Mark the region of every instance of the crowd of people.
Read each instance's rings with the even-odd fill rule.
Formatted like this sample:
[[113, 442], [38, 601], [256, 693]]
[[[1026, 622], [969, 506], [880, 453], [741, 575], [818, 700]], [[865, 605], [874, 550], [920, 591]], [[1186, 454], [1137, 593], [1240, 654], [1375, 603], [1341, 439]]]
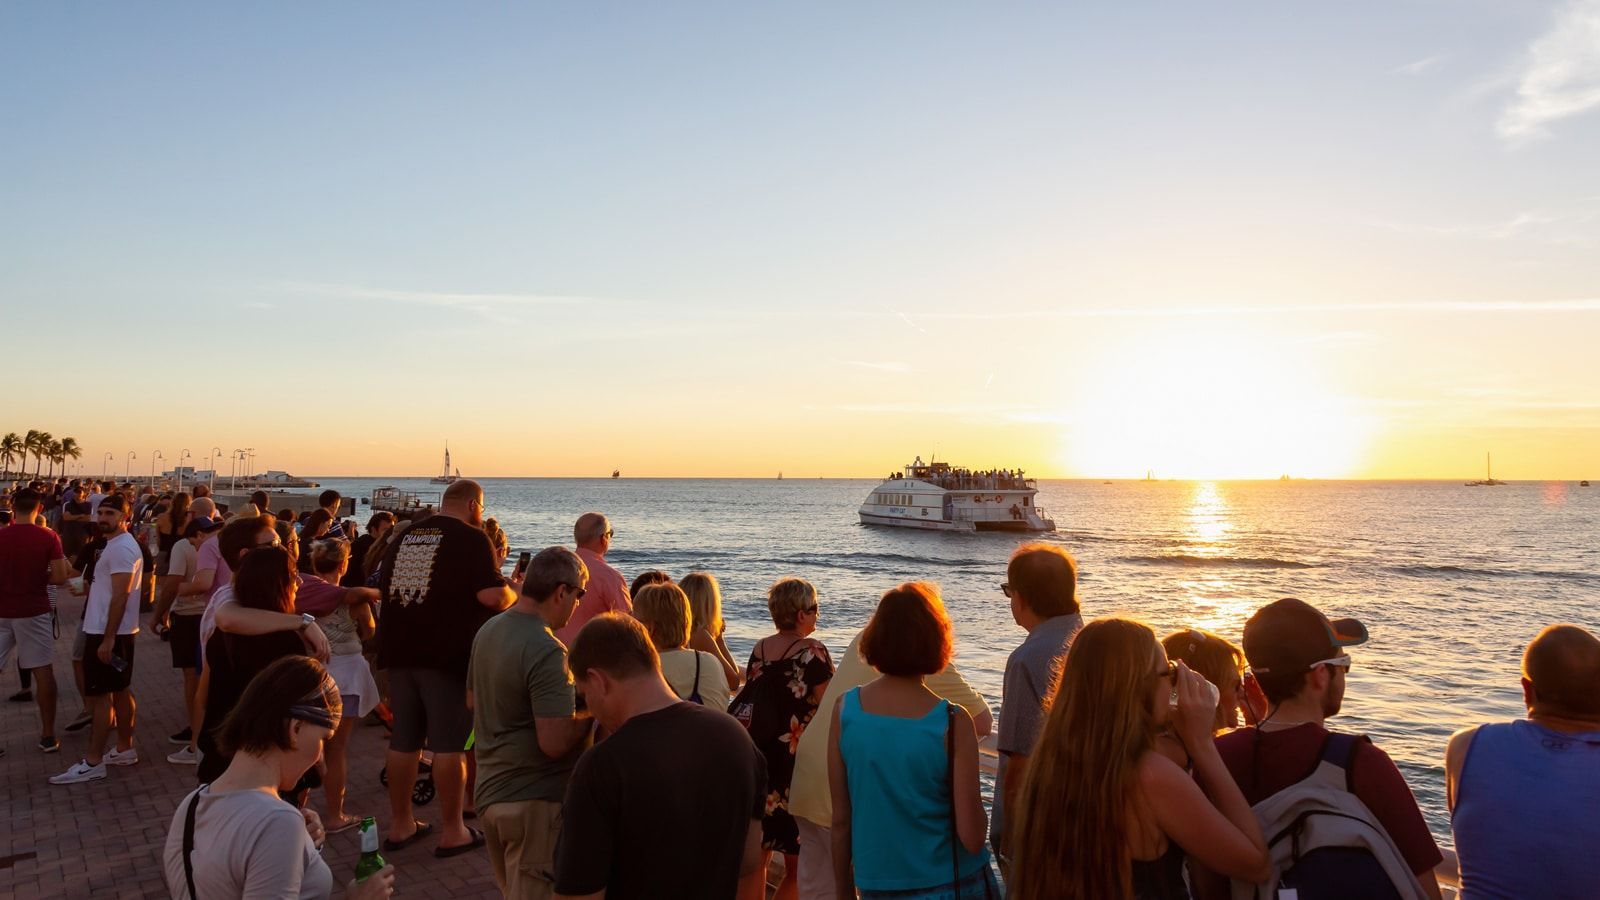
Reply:
[[[72, 657], [88, 735], [82, 758], [49, 781], [66, 786], [109, 778], [108, 768], [139, 765], [132, 674], [142, 609], [167, 641], [190, 718], [168, 763], [195, 766], [197, 787], [175, 805], [163, 862], [172, 897], [329, 897], [336, 879], [318, 852], [325, 837], [359, 824], [344, 808], [351, 724], [369, 714], [386, 723], [389, 809], [381, 845], [390, 865], [344, 888], [352, 898], [386, 897], [401, 883], [412, 847], [428, 842], [438, 858], [481, 852], [507, 898], [766, 898], [771, 860], [783, 859], [777, 898], [1085, 898], [1360, 897], [1439, 898], [1441, 854], [1401, 770], [1367, 737], [1330, 729], [1367, 628], [1292, 598], [1263, 604], [1244, 625], [1242, 647], [1197, 628], [1162, 636], [1127, 618], [1084, 619], [1074, 559], [1056, 544], [1022, 544], [1009, 558], [1001, 591], [1025, 636], [1006, 660], [999, 719], [952, 663], [957, 639], [936, 585], [918, 581], [888, 588], [865, 627], [836, 655], [816, 635], [823, 600], [805, 579], [781, 578], [766, 593], [773, 629], [739, 666], [725, 643], [720, 587], [712, 573], [643, 572], [631, 582], [605, 559], [615, 534], [604, 514], [586, 512], [574, 522], [574, 544], [530, 553], [505, 576], [510, 541], [485, 513], [482, 487], [465, 479], [449, 486], [435, 515], [405, 523], [379, 512], [358, 535], [330, 491], [307, 516], [270, 514], [264, 496], [226, 514], [204, 493], [135, 496], [100, 485], [12, 485], [0, 500], [0, 669], [16, 655], [39, 707], [40, 752], [59, 752], [55, 730], [57, 589], [82, 579], [83, 610]], [[1575, 625], [1550, 625], [1526, 645], [1521, 685], [1528, 717], [1464, 730], [1450, 740], [1444, 759], [1462, 898], [1594, 896], [1600, 873], [1600, 640]], [[437, 823], [417, 818], [412, 793], [426, 753], [441, 804]], [[993, 732], [999, 756], [988, 814], [980, 781], [980, 740]]]

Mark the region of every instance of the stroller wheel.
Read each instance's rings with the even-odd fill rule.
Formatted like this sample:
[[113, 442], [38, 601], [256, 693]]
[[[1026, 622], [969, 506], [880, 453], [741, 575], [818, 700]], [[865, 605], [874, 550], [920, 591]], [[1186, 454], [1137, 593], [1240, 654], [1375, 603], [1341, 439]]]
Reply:
[[426, 805], [436, 796], [436, 787], [431, 779], [419, 779], [414, 786], [412, 798], [415, 805]]

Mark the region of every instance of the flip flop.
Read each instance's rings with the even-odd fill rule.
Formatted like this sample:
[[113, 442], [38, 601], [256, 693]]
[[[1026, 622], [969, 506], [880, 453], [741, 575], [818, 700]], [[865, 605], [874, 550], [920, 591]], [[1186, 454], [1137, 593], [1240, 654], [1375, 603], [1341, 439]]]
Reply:
[[383, 851], [396, 852], [405, 849], [430, 834], [434, 826], [420, 820], [415, 820], [416, 829], [412, 835], [400, 841], [396, 841], [385, 838], [382, 845]]
[[473, 840], [466, 844], [448, 848], [440, 847], [434, 851], [435, 858], [449, 858], [469, 852], [485, 845], [486, 841], [484, 833], [469, 827], [468, 830]]
[[363, 818], [346, 814], [339, 825], [331, 827], [325, 827], [325, 833], [329, 835], [340, 834], [358, 826], [361, 822]]

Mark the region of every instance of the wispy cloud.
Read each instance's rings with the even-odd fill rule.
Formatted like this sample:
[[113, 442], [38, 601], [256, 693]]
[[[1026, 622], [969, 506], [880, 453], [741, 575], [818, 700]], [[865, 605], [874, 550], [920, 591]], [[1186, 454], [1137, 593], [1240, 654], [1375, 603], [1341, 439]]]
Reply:
[[1437, 67], [1445, 58], [1442, 54], [1427, 57], [1399, 66], [1392, 70], [1393, 73], [1414, 76], [1423, 74]]
[[279, 287], [293, 293], [354, 301], [401, 303], [448, 308], [473, 313], [495, 321], [510, 321], [506, 310], [526, 307], [574, 305], [594, 301], [590, 298], [575, 296], [520, 293], [487, 293], [402, 290], [346, 284], [314, 283], [292, 283]]
[[1375, 226], [1402, 234], [1492, 240], [1532, 240], [1555, 244], [1584, 245], [1600, 242], [1600, 202], [1595, 198], [1587, 198], [1587, 207], [1567, 211], [1531, 210], [1522, 212], [1501, 221], [1442, 225], [1395, 222], [1374, 222]]
[[838, 363], [888, 373], [908, 373], [912, 371], [912, 367], [907, 363], [900, 361], [841, 360], [840, 360], [834, 360]]
[[1600, 108], [1600, 0], [1572, 0], [1557, 13], [1553, 27], [1530, 46], [1526, 64], [1519, 78], [1515, 97], [1496, 123], [1500, 137], [1513, 144], [1521, 144], [1547, 137], [1553, 123]]

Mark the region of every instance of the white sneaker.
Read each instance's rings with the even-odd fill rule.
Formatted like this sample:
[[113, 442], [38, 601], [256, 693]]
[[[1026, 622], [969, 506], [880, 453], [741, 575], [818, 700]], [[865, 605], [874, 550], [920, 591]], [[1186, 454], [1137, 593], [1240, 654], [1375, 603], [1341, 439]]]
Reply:
[[168, 755], [166, 758], [169, 763], [181, 765], [198, 765], [200, 761], [200, 754], [191, 747], [186, 746]]
[[104, 764], [120, 766], [131, 766], [136, 764], [139, 760], [136, 748], [131, 747], [126, 751], [118, 751], [114, 749], [104, 754], [103, 759]]
[[108, 774], [104, 763], [91, 767], [85, 760], [81, 760], [64, 772], [49, 778], [50, 783], [60, 785], [72, 784], [95, 780], [105, 779]]

